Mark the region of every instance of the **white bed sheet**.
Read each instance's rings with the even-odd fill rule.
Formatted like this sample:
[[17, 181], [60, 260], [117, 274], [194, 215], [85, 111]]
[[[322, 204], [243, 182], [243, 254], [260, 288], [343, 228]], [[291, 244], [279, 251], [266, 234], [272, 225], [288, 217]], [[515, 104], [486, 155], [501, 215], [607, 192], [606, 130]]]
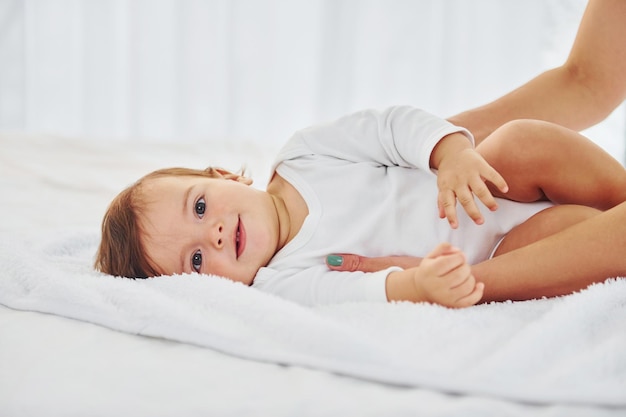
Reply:
[[[166, 415], [266, 415], [270, 416], [345, 415], [375, 416], [384, 415], [461, 415], [614, 416], [626, 414], [625, 408], [562, 405], [533, 405], [478, 396], [449, 395], [425, 389], [397, 387], [308, 369], [249, 361], [197, 346], [122, 333], [91, 324], [46, 314], [18, 311], [0, 306], [0, 416], [105, 415], [153, 416]], [[121, 188], [152, 169], [175, 165], [200, 167], [211, 163], [236, 169], [244, 162], [262, 187], [275, 149], [262, 149], [250, 146], [220, 147], [205, 145], [170, 145], [107, 143], [31, 134], [5, 133], [0, 136], [0, 233], [22, 233], [30, 237], [57, 229], [89, 231], [98, 230], [102, 215], [109, 201]]]

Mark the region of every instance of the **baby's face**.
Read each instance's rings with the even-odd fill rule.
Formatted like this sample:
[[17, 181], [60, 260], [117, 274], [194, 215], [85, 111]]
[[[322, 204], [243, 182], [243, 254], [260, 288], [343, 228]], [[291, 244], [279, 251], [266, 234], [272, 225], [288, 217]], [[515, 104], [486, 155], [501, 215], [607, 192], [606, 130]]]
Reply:
[[278, 219], [273, 201], [267, 193], [232, 180], [187, 176], [169, 176], [151, 180], [144, 184], [142, 192], [147, 202], [147, 209], [139, 216], [143, 233], [142, 238], [147, 255], [155, 262], [158, 271], [165, 275], [196, 272], [221, 276], [250, 285], [259, 269], [267, 264], [277, 250], [279, 233]]

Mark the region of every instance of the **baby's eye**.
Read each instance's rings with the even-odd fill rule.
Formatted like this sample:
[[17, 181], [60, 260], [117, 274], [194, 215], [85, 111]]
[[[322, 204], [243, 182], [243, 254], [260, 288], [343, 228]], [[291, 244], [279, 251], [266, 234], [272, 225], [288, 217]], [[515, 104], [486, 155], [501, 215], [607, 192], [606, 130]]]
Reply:
[[202, 218], [205, 212], [206, 208], [206, 204], [204, 198], [200, 198], [196, 201], [195, 206], [195, 213], [200, 217], [198, 218]]
[[194, 269], [196, 272], [200, 272], [200, 271], [202, 264], [202, 254], [200, 250], [198, 250], [193, 254], [192, 259], [192, 265]]

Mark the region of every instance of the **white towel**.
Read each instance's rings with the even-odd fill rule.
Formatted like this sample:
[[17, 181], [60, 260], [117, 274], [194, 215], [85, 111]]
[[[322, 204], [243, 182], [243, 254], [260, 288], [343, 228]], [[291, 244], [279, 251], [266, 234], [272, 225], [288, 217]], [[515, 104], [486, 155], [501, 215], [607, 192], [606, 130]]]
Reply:
[[78, 232], [74, 234], [40, 236], [36, 239], [2, 235], [0, 244], [0, 303], [10, 308], [50, 313], [97, 324], [133, 334], [165, 338], [215, 349], [230, 354], [255, 360], [308, 367], [389, 384], [422, 387], [456, 393], [476, 394], [537, 403], [587, 404], [626, 407], [626, 279], [613, 279], [566, 297], [519, 302], [495, 303], [457, 310], [426, 304], [397, 303], [393, 304], [355, 303], [322, 307], [308, 308], [215, 276], [187, 275], [138, 280], [115, 278], [95, 272], [91, 267], [98, 239], [95, 233]]

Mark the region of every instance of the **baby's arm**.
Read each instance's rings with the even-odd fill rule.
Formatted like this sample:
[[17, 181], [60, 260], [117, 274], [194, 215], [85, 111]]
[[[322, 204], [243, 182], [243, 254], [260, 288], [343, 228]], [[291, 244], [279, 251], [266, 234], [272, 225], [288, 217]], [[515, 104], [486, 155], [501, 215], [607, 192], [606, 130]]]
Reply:
[[490, 166], [480, 154], [476, 152], [467, 137], [461, 133], [452, 133], [441, 139], [431, 153], [430, 167], [438, 170], [437, 183], [439, 191], [437, 204], [438, 204], [440, 218], [447, 218], [452, 228], [458, 228], [456, 209], [457, 198], [470, 217], [478, 224], [482, 224], [483, 218], [474, 200], [474, 194], [492, 211], [497, 209], [497, 205], [485, 181], [493, 183], [498, 189], [504, 193], [508, 192], [508, 187], [504, 179], [494, 168]]
[[391, 272], [388, 276], [386, 281], [387, 301], [404, 301], [437, 303], [445, 306], [458, 308], [471, 306], [479, 302], [482, 297], [485, 284], [476, 282], [463, 253], [459, 250], [446, 243], [440, 245], [423, 259], [419, 266], [404, 270]]

